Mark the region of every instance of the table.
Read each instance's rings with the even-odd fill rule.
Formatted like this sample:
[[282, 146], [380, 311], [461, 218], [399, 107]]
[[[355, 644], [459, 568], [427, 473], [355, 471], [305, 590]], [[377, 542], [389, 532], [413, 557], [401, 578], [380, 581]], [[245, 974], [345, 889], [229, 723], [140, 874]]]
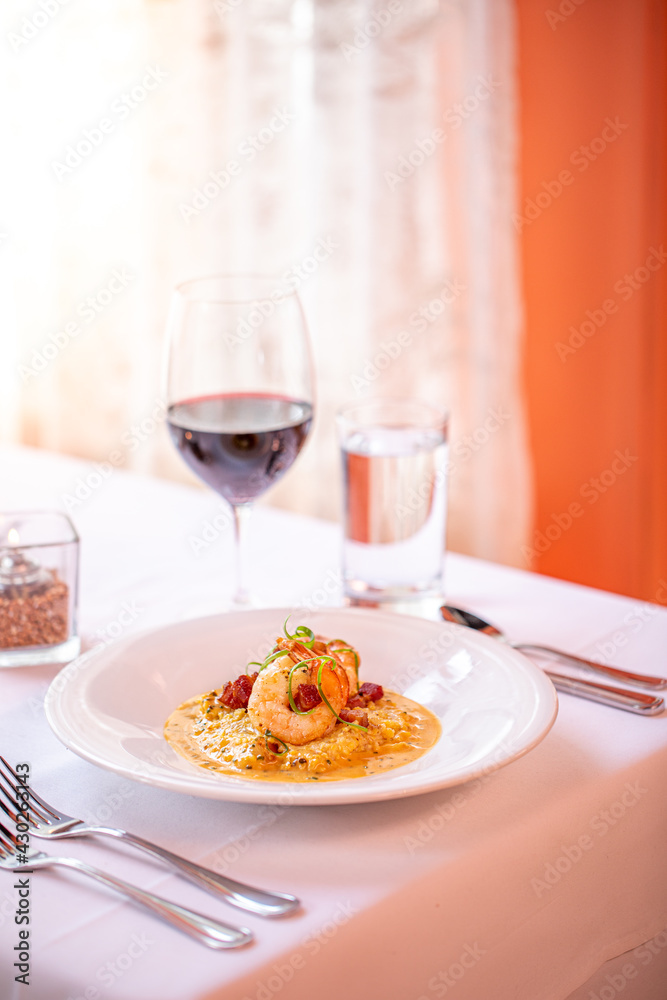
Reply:
[[[39, 1000], [274, 1000], [367, 1000], [428, 1000], [449, 995], [459, 1000], [613, 1000], [663, 1000], [667, 994], [667, 719], [642, 718], [561, 694], [557, 723], [538, 748], [505, 768], [461, 787], [395, 802], [313, 808], [275, 808], [208, 801], [134, 783], [82, 761], [58, 742], [44, 718], [42, 701], [57, 668], [44, 666], [0, 671], [0, 753], [31, 763], [33, 787], [70, 814], [120, 826], [244, 881], [298, 894], [305, 904], [300, 914], [279, 920], [241, 919], [257, 933], [254, 945], [234, 952], [210, 952], [85, 879], [53, 870], [31, 876], [30, 991], [14, 981], [17, 892], [13, 874], [0, 871], [0, 997]], [[82, 480], [97, 484], [70, 511], [82, 537], [80, 619], [86, 644], [210, 611], [231, 591], [231, 531], [218, 500], [206, 492], [117, 470], [90, 480], [95, 467], [63, 456], [13, 447], [0, 449], [0, 510], [62, 506]], [[516, 638], [550, 643], [638, 670], [666, 672], [667, 611], [652, 605], [450, 553], [447, 558], [446, 587], [449, 602], [476, 610]], [[259, 506], [251, 534], [252, 582], [264, 604], [340, 603], [338, 526]], [[138, 854], [104, 841], [70, 841], [60, 843], [70, 854], [191, 907], [237, 923], [241, 914]]]

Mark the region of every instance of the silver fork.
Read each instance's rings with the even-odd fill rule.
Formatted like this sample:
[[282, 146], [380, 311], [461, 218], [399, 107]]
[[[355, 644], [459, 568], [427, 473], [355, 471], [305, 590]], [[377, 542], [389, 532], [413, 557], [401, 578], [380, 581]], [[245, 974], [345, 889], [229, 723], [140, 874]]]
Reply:
[[[193, 883], [218, 896], [222, 894], [227, 902], [239, 908], [265, 917], [278, 916], [293, 911], [300, 905], [300, 901], [292, 895], [265, 891], [236, 881], [214, 872], [139, 837], [122, 830], [110, 827], [88, 825], [82, 821], [57, 811], [38, 796], [31, 787], [25, 785], [6, 760], [0, 755], [0, 806], [13, 822], [17, 822], [18, 798], [22, 801], [22, 819], [28, 823], [34, 836], [50, 840], [91, 835], [103, 835], [122, 840], [165, 862]], [[16, 793], [20, 787], [21, 795]]]
[[[23, 846], [17, 842], [16, 837], [0, 822], [0, 867], [19, 873], [55, 866], [61, 866], [78, 871], [115, 890], [177, 929], [187, 934], [206, 946], [215, 949], [227, 949], [241, 946], [254, 940], [250, 930], [228, 925], [166, 900], [73, 858], [53, 857], [34, 850], [24, 851]], [[17, 858], [25, 859], [22, 864], [17, 864]]]

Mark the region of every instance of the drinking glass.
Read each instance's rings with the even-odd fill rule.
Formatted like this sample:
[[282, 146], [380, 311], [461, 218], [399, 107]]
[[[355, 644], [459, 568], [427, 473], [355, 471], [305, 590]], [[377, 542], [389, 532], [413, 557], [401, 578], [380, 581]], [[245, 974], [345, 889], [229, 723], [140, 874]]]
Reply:
[[344, 592], [348, 604], [370, 607], [383, 607], [415, 614], [425, 614], [442, 603], [443, 565], [445, 542], [448, 457], [448, 417], [445, 411], [415, 399], [373, 399], [342, 408], [337, 417], [343, 465], [344, 489], [344, 538], [343, 561]]
[[282, 477], [295, 461], [311, 428], [313, 413], [313, 384], [311, 352], [305, 316], [297, 293], [282, 286], [278, 279], [259, 275], [221, 275], [187, 281], [174, 290], [168, 321], [168, 423], [173, 442], [187, 465], [232, 507], [235, 538], [236, 584], [233, 605], [240, 608], [251, 603], [244, 581], [243, 533], [254, 500]]

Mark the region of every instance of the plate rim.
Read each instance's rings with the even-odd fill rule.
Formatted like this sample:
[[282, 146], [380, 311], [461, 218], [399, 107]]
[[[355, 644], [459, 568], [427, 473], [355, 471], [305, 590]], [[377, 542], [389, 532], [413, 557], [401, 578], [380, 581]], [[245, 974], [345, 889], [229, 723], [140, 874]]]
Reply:
[[[87, 681], [104, 672], [104, 664], [95, 674], [95, 665], [109, 650], [200, 621], [224, 620], [232, 616], [275, 613], [277, 617], [295, 608], [259, 608], [221, 613], [171, 622], [138, 630], [87, 650], [61, 669], [51, 682], [44, 698], [45, 715], [51, 729], [63, 745], [89, 763], [131, 780], [168, 791], [225, 802], [253, 804], [304, 806], [365, 804], [376, 801], [399, 800], [455, 787], [494, 772], [525, 756], [543, 741], [555, 724], [559, 709], [558, 695], [547, 675], [523, 653], [495, 639], [457, 624], [390, 612], [340, 606], [325, 606], [315, 609], [303, 609], [309, 615], [345, 614], [370, 622], [388, 621], [393, 624], [420, 625], [453, 632], [471, 644], [501, 654], [506, 663], [517, 665], [526, 674], [534, 679], [542, 697], [536, 695], [535, 706], [548, 696], [552, 705], [547, 720], [533, 737], [497, 760], [481, 761], [478, 767], [466, 767], [443, 778], [436, 775], [425, 781], [426, 771], [420, 771], [421, 783], [406, 785], [400, 782], [402, 767], [382, 774], [386, 776], [396, 774], [398, 787], [391, 788], [360, 785], [361, 778], [327, 782], [321, 784], [259, 781], [245, 782], [243, 778], [221, 775], [222, 781], [216, 786], [212, 777], [215, 772], [204, 771], [202, 776], [175, 771], [171, 774], [151, 771], [152, 764], [144, 761], [142, 771], [135, 771], [94, 749], [84, 735], [77, 735], [71, 719], [63, 715], [64, 693], [72, 688], [67, 675], [75, 674], [73, 681], [76, 694], [76, 675], [83, 675]], [[490, 752], [497, 751], [501, 741]], [[88, 673], [92, 663], [94, 673]]]

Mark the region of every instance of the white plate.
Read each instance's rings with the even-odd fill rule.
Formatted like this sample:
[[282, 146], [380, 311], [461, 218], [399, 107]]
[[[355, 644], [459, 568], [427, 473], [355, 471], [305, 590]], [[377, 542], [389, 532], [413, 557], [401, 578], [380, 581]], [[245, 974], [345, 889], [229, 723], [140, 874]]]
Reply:
[[261, 609], [191, 620], [121, 639], [83, 655], [58, 674], [48, 690], [45, 703], [47, 719], [61, 742], [86, 760], [137, 781], [183, 793], [223, 800], [304, 805], [364, 802], [414, 795], [452, 786], [501, 767], [536, 747], [553, 725], [558, 705], [555, 690], [546, 676], [524, 656], [496, 640], [455, 625], [366, 610], [327, 609], [292, 617], [290, 627], [305, 623], [324, 636], [344, 638], [361, 652], [361, 680], [374, 681], [416, 700], [434, 712], [442, 724], [442, 737], [424, 756], [403, 767], [364, 778], [314, 783], [272, 782], [221, 775], [188, 763], [163, 740], [164, 721], [180, 703], [240, 675], [249, 660], [262, 660], [280, 633], [289, 609]]

